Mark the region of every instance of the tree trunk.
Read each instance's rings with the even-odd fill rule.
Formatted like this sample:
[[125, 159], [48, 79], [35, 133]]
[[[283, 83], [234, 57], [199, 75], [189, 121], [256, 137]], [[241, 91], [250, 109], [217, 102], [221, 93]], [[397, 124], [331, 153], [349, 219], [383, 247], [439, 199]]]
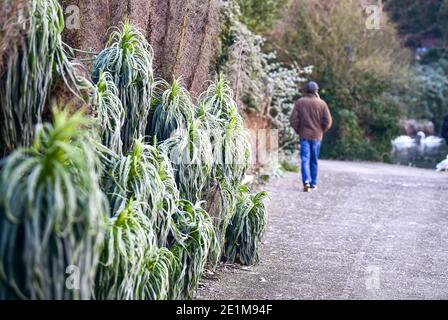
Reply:
[[2, 75], [9, 55], [16, 54], [21, 44], [26, 32], [18, 23], [16, 23], [20, 8], [26, 8], [27, 0], [1, 0], [0, 3], [0, 76]]

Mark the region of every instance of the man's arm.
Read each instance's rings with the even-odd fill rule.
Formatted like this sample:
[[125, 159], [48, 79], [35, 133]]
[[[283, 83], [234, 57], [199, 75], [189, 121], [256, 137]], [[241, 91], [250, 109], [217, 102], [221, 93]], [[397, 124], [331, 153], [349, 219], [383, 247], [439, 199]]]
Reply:
[[300, 124], [300, 122], [298, 108], [298, 103], [296, 102], [293, 110], [290, 117], [290, 124], [291, 126], [298, 135]]
[[332, 119], [331, 113], [330, 113], [328, 105], [322, 100], [324, 104], [324, 106], [321, 119], [322, 130], [325, 132], [329, 130], [331, 128], [333, 120]]

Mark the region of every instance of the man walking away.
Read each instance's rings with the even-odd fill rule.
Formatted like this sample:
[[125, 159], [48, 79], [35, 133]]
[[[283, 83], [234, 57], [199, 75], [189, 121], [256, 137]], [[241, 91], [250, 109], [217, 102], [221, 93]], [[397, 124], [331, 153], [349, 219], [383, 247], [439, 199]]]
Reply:
[[441, 132], [441, 135], [446, 141], [448, 145], [448, 115], [446, 115], [444, 119]]
[[295, 132], [299, 135], [300, 141], [301, 173], [305, 192], [317, 189], [318, 165], [318, 159], [320, 151], [321, 142], [324, 133], [330, 129], [332, 124], [332, 119], [327, 103], [320, 98], [318, 92], [319, 88], [317, 83], [311, 81], [307, 84], [306, 89], [307, 94], [296, 102], [290, 118], [290, 123]]

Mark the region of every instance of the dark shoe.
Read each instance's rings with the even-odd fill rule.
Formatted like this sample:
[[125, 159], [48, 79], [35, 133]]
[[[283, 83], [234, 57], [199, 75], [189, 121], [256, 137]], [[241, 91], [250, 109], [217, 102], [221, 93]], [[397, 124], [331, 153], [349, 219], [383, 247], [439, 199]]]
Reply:
[[314, 191], [315, 190], [317, 190], [317, 185], [312, 185], [311, 184], [310, 189]]
[[310, 184], [304, 184], [304, 190], [302, 191], [306, 192], [310, 192], [311, 187]]

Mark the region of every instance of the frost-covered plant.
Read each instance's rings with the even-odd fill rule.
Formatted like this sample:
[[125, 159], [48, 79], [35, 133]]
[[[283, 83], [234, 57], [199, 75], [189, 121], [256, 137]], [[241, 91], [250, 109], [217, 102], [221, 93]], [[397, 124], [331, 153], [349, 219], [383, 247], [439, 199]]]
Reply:
[[268, 196], [266, 192], [262, 192], [252, 195], [247, 187], [241, 186], [238, 197], [238, 201], [236, 207], [236, 211], [227, 229], [225, 249], [224, 252], [224, 259], [230, 262], [238, 262], [245, 265], [253, 265], [259, 261], [259, 247], [265, 231], [267, 220], [267, 209], [265, 204], [265, 200]]
[[162, 300], [173, 299], [170, 295], [170, 291], [177, 279], [175, 279], [176, 272], [181, 268], [178, 258], [168, 248], [162, 247], [157, 249], [155, 253], [145, 259], [145, 266], [142, 283], [147, 283], [143, 286], [143, 294], [142, 298], [145, 300], [149, 299], [152, 300]]
[[[406, 104], [405, 108], [409, 116], [422, 119], [422, 118], [429, 119], [435, 124], [435, 126], [438, 132], [442, 126], [443, 119], [446, 114], [448, 114], [448, 60], [444, 59], [440, 59], [436, 63], [425, 65], [418, 65], [413, 70], [415, 86], [415, 91], [407, 94], [408, 101], [404, 101]], [[414, 101], [409, 101], [412, 97]], [[400, 100], [404, 100], [402, 96]]]
[[279, 129], [279, 145], [284, 148], [297, 141], [296, 136], [289, 124], [290, 116], [294, 107], [295, 101], [299, 98], [300, 94], [299, 90], [302, 83], [306, 81], [306, 76], [312, 73], [313, 67], [311, 66], [301, 68], [296, 65], [289, 67], [285, 66], [278, 61], [277, 56], [275, 52], [271, 52], [262, 55], [263, 62], [265, 73], [264, 81], [266, 89], [265, 93], [267, 102], [263, 111], [269, 118], [273, 127]]
[[[45, 124], [38, 127], [33, 147], [15, 150], [1, 165], [0, 190], [0, 298], [25, 299], [90, 299], [99, 256], [99, 246], [103, 238], [103, 224], [108, 208], [107, 200], [100, 188], [98, 174], [100, 170], [96, 154], [89, 141], [84, 117], [79, 113], [70, 116], [66, 113], [56, 111], [53, 124]], [[66, 285], [67, 271], [74, 266], [78, 268], [79, 290], [74, 290]]]
[[178, 129], [185, 129], [187, 126], [194, 118], [195, 107], [191, 101], [190, 94], [182, 85], [180, 79], [174, 78], [171, 84], [165, 81], [160, 81], [157, 85], [155, 91], [156, 98], [151, 114], [151, 120], [148, 127], [148, 132], [150, 136], [155, 137], [157, 141], [161, 142], [171, 137], [174, 132]]
[[216, 81], [200, 96], [199, 109], [202, 110], [200, 119], [203, 118], [210, 132], [215, 133], [210, 135], [213, 147], [214, 161], [214, 170], [211, 179], [226, 179], [229, 183], [233, 183], [242, 179], [249, 165], [250, 159], [250, 144], [247, 131], [244, 127], [243, 119], [238, 111], [236, 102], [233, 97], [233, 92], [229, 83], [222, 77]]
[[143, 295], [142, 290], [145, 285], [141, 285], [144, 274], [146, 256], [155, 250], [156, 246], [153, 225], [151, 221], [142, 211], [140, 204], [132, 199], [128, 199], [110, 220], [110, 225], [108, 229], [102, 251], [96, 286], [96, 299], [125, 299], [129, 300], [138, 299]]
[[74, 65], [69, 61], [61, 35], [64, 27], [63, 11], [57, 0], [30, 0], [24, 10], [23, 21], [16, 21], [17, 24], [24, 24], [25, 28], [23, 40], [17, 51], [10, 54], [7, 60], [5, 72], [0, 78], [0, 148], [2, 152], [8, 153], [20, 146], [29, 147], [33, 141], [35, 125], [41, 123], [43, 111], [56, 76], [59, 75], [71, 91], [80, 98], [80, 91], [90, 87], [90, 83], [85, 79], [77, 75], [74, 70]]
[[154, 146], [145, 144], [140, 140], [136, 140], [131, 151], [126, 155], [122, 157], [117, 157], [110, 171], [106, 177], [106, 193], [110, 200], [112, 216], [119, 211], [127, 201], [131, 198], [135, 199], [142, 211], [149, 219], [154, 229], [158, 245], [165, 246], [170, 228], [170, 220], [178, 195], [174, 179], [173, 171], [169, 166], [169, 159]]
[[197, 202], [201, 200], [202, 194], [210, 175], [213, 164], [212, 146], [210, 140], [209, 132], [203, 127], [201, 119], [194, 119], [189, 122], [186, 129], [179, 129], [174, 137], [163, 142], [160, 147], [170, 158], [173, 164], [176, 180], [180, 193], [181, 198], [189, 200], [193, 202]]
[[[234, 100], [234, 93], [229, 82], [221, 75], [215, 82], [211, 82], [206, 91], [200, 95], [199, 99], [200, 103], [199, 103], [201, 111], [200, 115], [204, 114], [208, 114], [213, 115], [219, 119], [223, 118], [227, 114], [229, 113], [231, 108], [234, 108], [236, 103]], [[210, 121], [210, 118], [207, 118], [207, 121]]]
[[103, 72], [100, 76], [95, 88], [95, 91], [92, 103], [97, 121], [99, 134], [103, 144], [117, 155], [121, 155], [123, 146], [121, 135], [121, 130], [125, 121], [125, 111], [118, 96], [118, 90], [113, 81], [111, 74], [107, 72]]
[[173, 220], [178, 237], [172, 245], [170, 249], [179, 260], [180, 264], [178, 269], [174, 277], [170, 295], [170, 299], [183, 299], [192, 297], [198, 285], [199, 280], [204, 270], [205, 265], [209, 256], [215, 257], [215, 260], [219, 258], [218, 254], [220, 251], [212, 221], [206, 211], [201, 208], [201, 203], [194, 205], [190, 202], [185, 200], [178, 201], [178, 209], [173, 216]]
[[126, 113], [125, 121], [122, 131], [122, 137], [124, 152], [127, 152], [131, 146], [134, 139], [137, 139], [145, 135], [146, 125], [151, 103], [152, 90], [154, 84], [152, 62], [153, 56], [152, 49], [143, 34], [126, 20], [123, 24], [121, 29], [117, 29], [112, 32], [106, 47], [98, 56], [93, 66], [93, 73], [92, 77], [95, 83], [99, 81], [102, 73], [106, 71], [110, 73], [117, 88], [118, 88], [119, 96]]
[[166, 247], [172, 239], [172, 234], [177, 234], [171, 216], [176, 212], [179, 193], [176, 187], [173, 170], [167, 156], [156, 147], [145, 144], [140, 140], [136, 140], [131, 151], [125, 156], [114, 156], [112, 168], [105, 176], [107, 194], [111, 202], [111, 224], [103, 248], [102, 266], [97, 282], [98, 287], [97, 294], [99, 299], [128, 299], [132, 300], [161, 299], [168, 299], [170, 289], [173, 284], [172, 277], [180, 267], [178, 260]]
[[223, 143], [222, 142], [223, 152], [222, 176], [232, 184], [237, 184], [243, 179], [250, 164], [250, 153], [251, 151], [249, 139], [246, 129], [244, 127], [243, 121], [236, 108], [232, 107], [226, 115], [228, 121], [225, 121]]
[[167, 299], [171, 285], [171, 279], [174, 271], [178, 269], [178, 260], [167, 248], [157, 247], [155, 229], [151, 221], [141, 210], [142, 206], [131, 198], [115, 216], [110, 219], [110, 224], [102, 252], [102, 257], [97, 279], [96, 294], [98, 299], [117, 300], [158, 300]]
[[224, 244], [224, 238], [228, 224], [235, 210], [235, 199], [234, 195], [249, 166], [251, 149], [248, 134], [244, 127], [242, 118], [238, 111], [229, 82], [225, 81], [222, 75], [218, 80], [211, 84], [207, 90], [200, 97], [198, 118], [203, 120], [209, 130], [211, 143], [213, 147], [213, 167], [203, 192], [203, 197], [209, 201], [218, 203], [208, 204], [208, 206], [214, 208], [213, 216], [216, 217], [215, 221], [215, 228], [221, 250]]

